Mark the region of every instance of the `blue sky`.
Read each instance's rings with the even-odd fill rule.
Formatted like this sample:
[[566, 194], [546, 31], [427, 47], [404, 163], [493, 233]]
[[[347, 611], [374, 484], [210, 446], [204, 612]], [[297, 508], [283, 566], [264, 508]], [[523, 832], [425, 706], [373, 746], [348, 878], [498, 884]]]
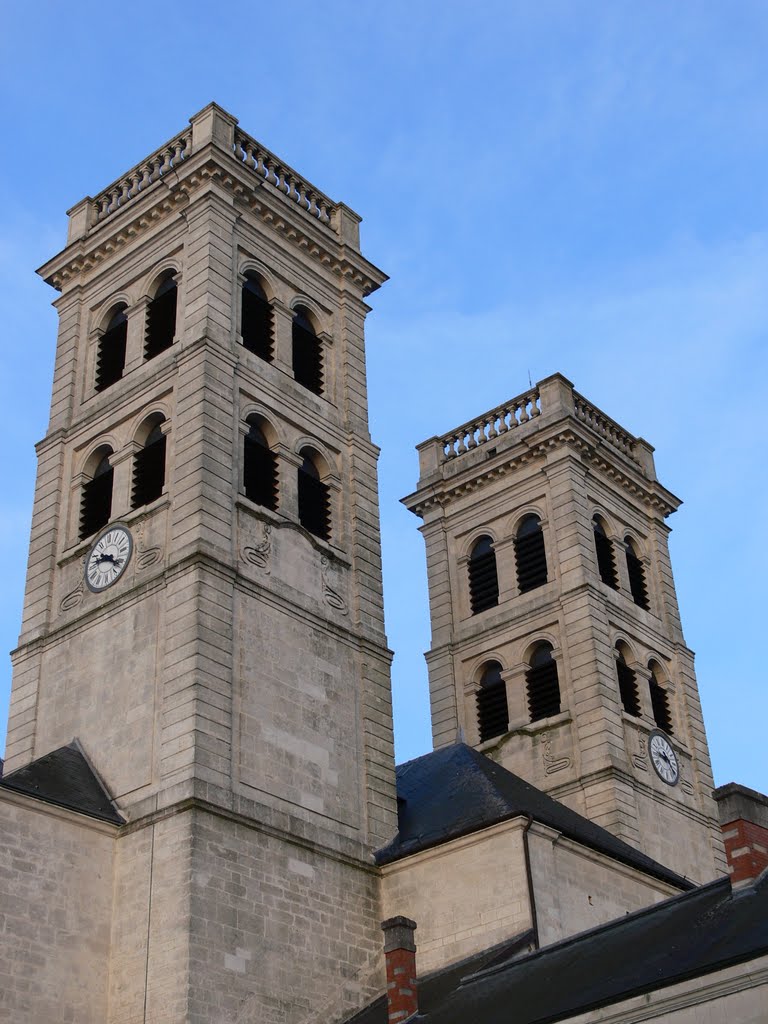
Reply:
[[[423, 546], [416, 521], [397, 501], [416, 485], [415, 444], [499, 403], [558, 369], [601, 408], [655, 445], [659, 478], [686, 502], [673, 519], [672, 552], [687, 641], [694, 648], [716, 779], [768, 790], [764, 737], [768, 703], [762, 637], [766, 604], [766, 375], [768, 371], [768, 63], [768, 4], [757, 2], [570, 0], [486, 2], [335, 2], [226, 8], [192, 1], [133, 8], [84, 3], [5, 4], [0, 45], [0, 90], [7, 155], [0, 163], [0, 304], [4, 324], [0, 389], [5, 486], [0, 494], [0, 648], [13, 648], [18, 632], [34, 474], [33, 443], [45, 433], [55, 332], [54, 294], [32, 271], [64, 245], [67, 207], [97, 191], [185, 125], [189, 116], [213, 99], [239, 117], [242, 126], [326, 192], [362, 213], [363, 251], [392, 278], [373, 298], [367, 333], [372, 434], [381, 447], [381, 490], [388, 634], [393, 649], [398, 759], [429, 749], [426, 673], [422, 655], [429, 641]], [[11, 671], [6, 660], [0, 669], [0, 710], [5, 706]]]

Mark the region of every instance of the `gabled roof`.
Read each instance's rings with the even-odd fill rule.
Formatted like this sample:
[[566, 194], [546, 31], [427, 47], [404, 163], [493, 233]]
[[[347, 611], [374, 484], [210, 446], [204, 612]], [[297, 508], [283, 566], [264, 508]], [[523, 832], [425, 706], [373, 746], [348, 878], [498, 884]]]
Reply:
[[[429, 1024], [467, 1024], [468, 1020], [491, 1024], [553, 1024], [589, 1010], [615, 1003], [768, 954], [768, 870], [754, 885], [732, 892], [727, 877], [509, 962], [488, 965], [489, 951], [431, 975], [419, 989], [419, 1020]], [[353, 1017], [354, 1024], [386, 1024], [386, 1001], [381, 998]], [[457, 966], [463, 968], [461, 980], [457, 979]]]
[[458, 743], [434, 751], [397, 767], [398, 833], [394, 840], [376, 853], [376, 862], [382, 866], [417, 852], [518, 816], [531, 816], [535, 821], [553, 828], [575, 841], [682, 889], [692, 889], [693, 883], [631, 847], [604, 829], [553, 799], [522, 779], [464, 743]]
[[116, 810], [108, 793], [88, 762], [76, 740], [69, 744], [51, 752], [0, 779], [0, 786], [55, 805], [64, 807], [116, 825], [123, 824], [124, 820]]

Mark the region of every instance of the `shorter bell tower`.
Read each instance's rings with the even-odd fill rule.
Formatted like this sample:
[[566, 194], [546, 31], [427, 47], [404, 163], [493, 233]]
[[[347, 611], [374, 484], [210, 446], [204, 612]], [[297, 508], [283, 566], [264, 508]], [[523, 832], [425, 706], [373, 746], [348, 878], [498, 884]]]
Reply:
[[725, 871], [716, 810], [712, 798], [712, 773], [691, 652], [684, 641], [668, 549], [666, 519], [680, 503], [656, 478], [652, 446], [631, 434], [577, 393], [567, 379], [557, 373], [510, 401], [445, 434], [419, 444], [420, 478], [417, 491], [403, 501], [421, 519], [426, 544], [432, 633], [428, 660], [434, 744], [441, 747], [461, 736], [511, 770], [661, 862], [701, 883]]

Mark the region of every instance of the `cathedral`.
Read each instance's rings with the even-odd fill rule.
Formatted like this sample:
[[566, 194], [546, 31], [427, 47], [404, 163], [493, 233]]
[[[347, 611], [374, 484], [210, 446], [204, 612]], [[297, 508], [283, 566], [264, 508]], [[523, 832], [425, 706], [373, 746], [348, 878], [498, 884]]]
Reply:
[[38, 271], [57, 293], [59, 323], [49, 426], [40, 443], [22, 627], [16, 651], [6, 754], [0, 785], [0, 1020], [20, 1024], [324, 1024], [637, 1022], [765, 1024], [768, 1013], [768, 797], [733, 783], [715, 790], [691, 651], [684, 641], [668, 548], [668, 519], [680, 502], [657, 478], [651, 444], [632, 435], [558, 373], [418, 448], [419, 480], [404, 502], [419, 522], [426, 546], [432, 641], [427, 657], [434, 750], [395, 766], [388, 647], [384, 628], [376, 447], [369, 434], [364, 333], [369, 297], [387, 278], [360, 253], [359, 215], [321, 192], [240, 128], [236, 118], [212, 102], [170, 140], [101, 192], [69, 209], [66, 247]]

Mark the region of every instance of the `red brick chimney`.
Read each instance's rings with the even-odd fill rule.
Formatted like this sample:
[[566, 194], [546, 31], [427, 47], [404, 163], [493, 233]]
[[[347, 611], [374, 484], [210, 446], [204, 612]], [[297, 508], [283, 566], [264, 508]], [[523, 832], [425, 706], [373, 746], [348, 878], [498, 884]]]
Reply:
[[715, 790], [713, 795], [717, 803], [732, 886], [738, 886], [754, 881], [768, 865], [768, 796], [734, 783], [729, 783]]
[[397, 916], [384, 921], [381, 925], [384, 935], [384, 948], [386, 967], [388, 1024], [400, 1024], [418, 1011], [414, 932], [417, 926], [415, 922], [403, 916]]

